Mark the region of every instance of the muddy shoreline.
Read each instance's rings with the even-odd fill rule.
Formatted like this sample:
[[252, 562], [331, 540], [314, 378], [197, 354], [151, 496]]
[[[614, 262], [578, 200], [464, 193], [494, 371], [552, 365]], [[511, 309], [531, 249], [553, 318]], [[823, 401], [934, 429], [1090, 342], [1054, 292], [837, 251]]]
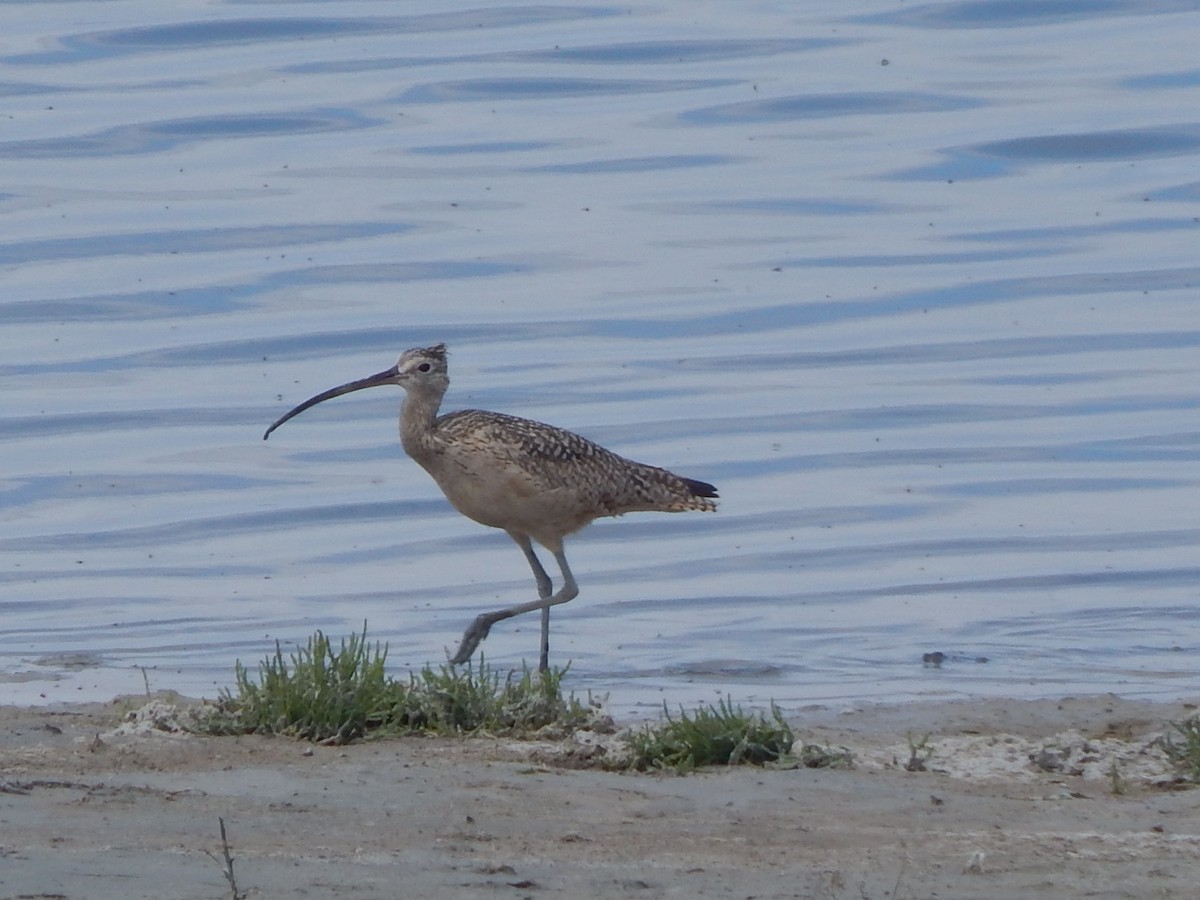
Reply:
[[[226, 824], [237, 888], [247, 897], [914, 897], [997, 898], [1042, 895], [1113, 897], [1192, 897], [1200, 867], [1200, 792], [1179, 786], [1155, 741], [1166, 723], [1193, 715], [1195, 707], [1098, 697], [1047, 701], [932, 702], [851, 710], [805, 709], [788, 715], [803, 741], [850, 748], [857, 760], [854, 769], [716, 769], [685, 777], [578, 769], [579, 747], [549, 742], [408, 737], [326, 747], [262, 737], [197, 737], [121, 720], [144, 700], [48, 708], [0, 707], [0, 897], [135, 898], [228, 898], [218, 820]], [[907, 765], [923, 740], [924, 772]]]

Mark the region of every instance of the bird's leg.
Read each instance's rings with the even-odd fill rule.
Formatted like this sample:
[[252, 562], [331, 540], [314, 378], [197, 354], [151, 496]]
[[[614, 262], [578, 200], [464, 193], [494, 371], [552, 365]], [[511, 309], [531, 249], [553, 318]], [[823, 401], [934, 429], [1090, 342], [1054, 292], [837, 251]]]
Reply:
[[[539, 599], [545, 600], [552, 595], [552, 583], [550, 578], [534, 552], [530, 538], [526, 535], [514, 535], [514, 539], [522, 549], [532, 569], [537, 587]], [[541, 613], [541, 628], [539, 662], [539, 673], [548, 671], [550, 611], [549, 606], [543, 606]]]
[[465, 631], [459, 649], [449, 662], [453, 665], [465, 663], [473, 654], [478, 645], [486, 638], [492, 626], [500, 621], [535, 610], [542, 610], [542, 642], [539, 666], [539, 671], [547, 671], [548, 665], [549, 607], [570, 601], [578, 595], [578, 587], [568, 565], [561, 543], [551, 549], [563, 575], [563, 585], [557, 593], [550, 594], [551, 585], [549, 577], [534, 554], [529, 539], [513, 536], [530, 561], [538, 586], [540, 596], [537, 600], [492, 612], [479, 615]]
[[[528, 535], [517, 532], [508, 532], [521, 549], [530, 565], [534, 575], [539, 598], [544, 600], [552, 595], [552, 582], [534, 551], [531, 540]], [[541, 610], [541, 639], [539, 659], [539, 672], [548, 671], [550, 609], [548, 605]]]
[[550, 578], [535, 553], [529, 536], [519, 533], [508, 532], [522, 550], [533, 572], [538, 591], [539, 598], [544, 599], [550, 596], [552, 592], [552, 583]]
[[539, 673], [547, 672], [549, 669], [548, 656], [549, 658], [549, 637], [550, 615], [549, 606], [544, 606], [541, 611], [541, 629], [539, 655]]

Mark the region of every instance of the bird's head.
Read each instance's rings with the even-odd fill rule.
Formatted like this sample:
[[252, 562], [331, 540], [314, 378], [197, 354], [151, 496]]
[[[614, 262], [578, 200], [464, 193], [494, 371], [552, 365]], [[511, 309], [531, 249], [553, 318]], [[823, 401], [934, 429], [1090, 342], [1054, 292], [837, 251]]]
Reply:
[[441, 388], [443, 392], [448, 384], [447, 350], [443, 342], [430, 347], [409, 349], [403, 352], [391, 372], [395, 372], [391, 382], [406, 388], [429, 387]]
[[265, 441], [276, 428], [291, 418], [319, 403], [338, 396], [367, 388], [392, 384], [400, 386], [409, 391], [437, 394], [439, 401], [449, 384], [446, 347], [440, 343], [430, 347], [409, 349], [403, 352], [393, 367], [370, 376], [335, 387], [312, 397], [295, 407], [272, 424], [263, 435]]

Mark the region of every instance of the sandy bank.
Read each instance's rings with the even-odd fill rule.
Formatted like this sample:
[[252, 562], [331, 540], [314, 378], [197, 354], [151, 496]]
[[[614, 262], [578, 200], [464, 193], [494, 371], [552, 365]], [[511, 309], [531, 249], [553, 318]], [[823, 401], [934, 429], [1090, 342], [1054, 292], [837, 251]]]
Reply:
[[[493, 740], [404, 738], [328, 748], [258, 737], [202, 738], [119, 725], [127, 706], [119, 703], [54, 709], [0, 708], [0, 897], [135, 898], [223, 898], [231, 895], [220, 863], [219, 816], [226, 821], [238, 887], [248, 897], [869, 897], [1193, 897], [1200, 877], [1200, 791], [1179, 789], [1154, 739], [1166, 723], [1194, 712], [1181, 705], [1137, 703], [1109, 696], [1046, 702], [927, 703], [852, 711], [800, 710], [790, 717], [804, 741], [849, 747], [858, 762], [854, 770], [714, 770], [687, 777], [621, 774], [559, 765], [568, 748]], [[907, 771], [911, 744], [928, 734], [926, 771]]]

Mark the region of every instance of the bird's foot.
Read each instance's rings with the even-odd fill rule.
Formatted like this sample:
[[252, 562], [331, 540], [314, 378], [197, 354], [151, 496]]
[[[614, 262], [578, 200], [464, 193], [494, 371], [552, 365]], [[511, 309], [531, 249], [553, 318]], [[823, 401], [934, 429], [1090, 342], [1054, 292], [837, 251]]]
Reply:
[[479, 645], [487, 636], [493, 623], [491, 617], [484, 614], [477, 617], [465, 631], [458, 650], [449, 661], [451, 665], [461, 665], [469, 660]]

